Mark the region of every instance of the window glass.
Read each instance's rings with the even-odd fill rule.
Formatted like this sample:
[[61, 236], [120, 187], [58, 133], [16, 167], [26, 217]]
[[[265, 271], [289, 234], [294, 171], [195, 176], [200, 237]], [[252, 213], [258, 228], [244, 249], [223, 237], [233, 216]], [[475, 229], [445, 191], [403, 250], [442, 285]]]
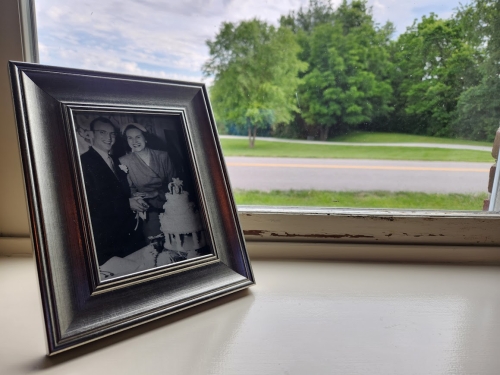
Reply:
[[62, 0], [36, 0], [40, 63], [192, 81], [204, 81], [208, 86], [237, 204], [245, 204], [414, 209], [475, 210], [494, 208], [497, 188], [492, 147], [500, 120], [500, 5], [495, 0], [473, 0], [462, 4], [457, 0], [424, 0], [417, 3], [388, 0], [363, 1], [291, 0], [275, 2], [263, 1], [165, 1], [161, 0], [109, 1], [90, 0], [74, 2]]

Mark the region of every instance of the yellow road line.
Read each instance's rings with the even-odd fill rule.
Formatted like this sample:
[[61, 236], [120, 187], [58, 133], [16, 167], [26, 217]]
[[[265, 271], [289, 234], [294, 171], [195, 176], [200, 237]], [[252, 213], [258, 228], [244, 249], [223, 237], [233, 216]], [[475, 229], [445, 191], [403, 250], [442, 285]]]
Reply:
[[333, 165], [311, 164], [289, 164], [267, 163], [255, 163], [233, 162], [228, 162], [227, 165], [237, 167], [260, 167], [283, 168], [305, 168], [328, 169], [351, 169], [374, 170], [389, 170], [412, 171], [435, 171], [458, 172], [478, 172], [482, 173], [489, 172], [489, 169], [479, 168], [457, 168], [435, 167], [422, 167], [400, 166], [369, 166], [347, 165]]

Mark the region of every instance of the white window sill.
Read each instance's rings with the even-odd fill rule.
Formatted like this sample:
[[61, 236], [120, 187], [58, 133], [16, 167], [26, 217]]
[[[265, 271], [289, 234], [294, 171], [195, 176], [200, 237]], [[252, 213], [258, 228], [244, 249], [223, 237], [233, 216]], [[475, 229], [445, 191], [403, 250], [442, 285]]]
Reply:
[[[252, 259], [317, 259], [365, 261], [428, 262], [494, 264], [500, 264], [500, 216], [481, 212], [459, 212], [368, 210], [310, 208], [238, 206], [239, 217], [245, 237], [249, 254]], [[0, 237], [0, 255], [8, 256], [17, 255], [32, 255], [32, 246], [29, 237]]]
[[0, 312], [0, 374], [67, 374], [71, 373], [150, 374], [321, 374], [456, 374], [497, 374], [500, 362], [497, 351], [500, 342], [500, 295], [497, 287], [500, 283], [500, 269], [496, 267], [476, 266], [338, 263], [333, 262], [266, 260], [252, 261], [257, 285], [249, 289], [89, 344], [50, 358], [45, 358], [44, 333], [36, 273], [32, 258], [24, 257], [0, 258], [0, 298], [2, 305]]

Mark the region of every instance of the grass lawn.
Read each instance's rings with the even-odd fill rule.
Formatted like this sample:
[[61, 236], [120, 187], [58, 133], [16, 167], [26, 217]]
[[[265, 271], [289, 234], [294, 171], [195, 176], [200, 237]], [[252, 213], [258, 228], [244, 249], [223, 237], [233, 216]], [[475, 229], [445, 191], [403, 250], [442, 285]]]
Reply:
[[349, 134], [330, 139], [330, 141], [341, 142], [372, 143], [430, 143], [455, 144], [485, 146], [492, 146], [492, 142], [476, 141], [435, 137], [394, 133], [383, 133], [361, 132], [353, 132]]
[[484, 151], [442, 149], [410, 147], [394, 147], [372, 146], [367, 147], [359, 146], [346, 146], [311, 144], [304, 144], [261, 141], [257, 140], [253, 149], [249, 148], [247, 139], [220, 139], [225, 156], [244, 156], [269, 157], [325, 158], [354, 159], [411, 160], [434, 161], [454, 161], [477, 162], [494, 162], [490, 152]]
[[475, 194], [436, 194], [405, 192], [370, 191], [358, 192], [334, 191], [299, 190], [279, 191], [264, 192], [252, 190], [235, 190], [234, 194], [237, 205], [303, 206], [341, 207], [358, 208], [383, 208], [461, 210], [482, 210], [483, 200], [487, 198], [487, 193]]

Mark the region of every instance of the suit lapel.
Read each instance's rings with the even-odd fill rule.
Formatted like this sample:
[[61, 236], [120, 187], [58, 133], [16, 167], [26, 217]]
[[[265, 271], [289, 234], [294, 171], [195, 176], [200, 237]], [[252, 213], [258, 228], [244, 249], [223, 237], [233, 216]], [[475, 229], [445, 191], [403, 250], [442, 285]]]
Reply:
[[[106, 162], [98, 152], [92, 147], [91, 147], [88, 152], [91, 152], [95, 161], [94, 166], [95, 164], [96, 172], [107, 184], [115, 184], [119, 183], [119, 179], [118, 175], [114, 173]], [[115, 165], [116, 167], [116, 162]]]
[[114, 174], [115, 179], [119, 182], [122, 188], [126, 193], [129, 197], [130, 193], [130, 189], [126, 173], [118, 167], [120, 164], [119, 160], [116, 157], [112, 156], [111, 157], [113, 161], [114, 169], [115, 173]]

